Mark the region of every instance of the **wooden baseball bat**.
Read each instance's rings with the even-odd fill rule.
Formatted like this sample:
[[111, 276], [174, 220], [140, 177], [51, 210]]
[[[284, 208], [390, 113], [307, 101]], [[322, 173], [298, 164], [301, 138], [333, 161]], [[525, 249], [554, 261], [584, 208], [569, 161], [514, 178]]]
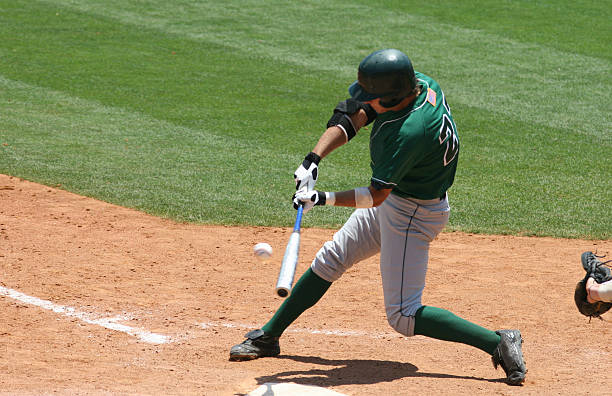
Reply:
[[276, 291], [277, 295], [284, 298], [290, 295], [298, 261], [300, 241], [300, 230], [303, 212], [303, 203], [298, 208], [293, 231], [289, 239], [282, 262], [276, 287]]

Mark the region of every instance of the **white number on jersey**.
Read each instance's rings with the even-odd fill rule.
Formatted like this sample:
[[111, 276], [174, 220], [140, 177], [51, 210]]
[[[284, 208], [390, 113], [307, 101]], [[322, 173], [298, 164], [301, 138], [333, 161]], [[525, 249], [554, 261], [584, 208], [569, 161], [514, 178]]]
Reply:
[[[446, 149], [443, 161], [445, 166], [452, 162], [456, 156], [459, 148], [457, 135], [455, 131], [455, 127], [453, 123], [449, 117], [445, 113], [443, 116], [443, 121], [442, 125], [440, 129], [439, 138], [440, 145], [446, 144]], [[444, 100], [445, 107], [448, 108]]]

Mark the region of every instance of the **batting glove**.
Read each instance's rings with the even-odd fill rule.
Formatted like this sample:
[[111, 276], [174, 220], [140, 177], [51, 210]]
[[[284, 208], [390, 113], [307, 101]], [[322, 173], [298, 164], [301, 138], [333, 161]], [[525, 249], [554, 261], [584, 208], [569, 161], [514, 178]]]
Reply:
[[321, 191], [313, 190], [307, 191], [303, 190], [296, 192], [293, 196], [293, 207], [297, 210], [300, 204], [304, 204], [303, 212], [305, 215], [311, 208], [316, 205], [326, 205], [326, 193]]
[[310, 152], [305, 158], [300, 166], [296, 170], [294, 174], [294, 178], [296, 185], [296, 190], [313, 190], [317, 180], [318, 176], [318, 164], [321, 159], [322, 158], [313, 152]]

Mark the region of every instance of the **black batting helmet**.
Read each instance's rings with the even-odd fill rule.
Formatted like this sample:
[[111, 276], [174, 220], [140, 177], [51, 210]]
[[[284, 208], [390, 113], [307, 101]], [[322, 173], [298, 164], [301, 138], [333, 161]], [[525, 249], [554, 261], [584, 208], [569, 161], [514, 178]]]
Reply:
[[353, 83], [349, 88], [349, 93], [353, 99], [361, 101], [369, 101], [380, 97], [397, 95], [403, 92], [410, 92], [416, 87], [416, 79], [413, 67], [411, 62], [407, 55], [400, 51], [395, 49], [384, 49], [373, 52], [362, 60], [358, 69], [358, 80]]

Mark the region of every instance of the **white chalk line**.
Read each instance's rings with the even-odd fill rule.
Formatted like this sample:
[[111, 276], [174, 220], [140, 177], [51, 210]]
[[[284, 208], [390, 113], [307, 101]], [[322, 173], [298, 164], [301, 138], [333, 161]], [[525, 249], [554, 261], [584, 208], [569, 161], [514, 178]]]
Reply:
[[16, 290], [0, 286], [0, 294], [21, 302], [32, 305], [61, 314], [65, 316], [78, 319], [86, 323], [99, 326], [108, 329], [125, 333], [131, 336], [133, 336], [146, 343], [155, 344], [163, 344], [172, 342], [172, 338], [166, 335], [154, 333], [138, 328], [131, 327], [117, 322], [129, 319], [129, 315], [118, 315], [113, 317], [101, 318], [94, 314], [80, 311], [72, 307], [60, 305], [54, 303], [50, 301], [27, 295]]
[[[373, 333], [364, 331], [346, 330], [321, 330], [306, 328], [290, 328], [285, 331], [285, 333], [299, 333], [306, 334], [335, 336], [344, 337], [367, 337], [376, 339], [391, 338], [408, 338], [396, 332], [387, 332]], [[261, 327], [249, 324], [225, 322], [203, 322], [198, 324], [203, 329], [214, 328], [231, 328], [246, 329], [248, 330], [260, 328]]]
[[[69, 317], [78, 319], [85, 323], [102, 327], [110, 330], [122, 332], [135, 337], [146, 343], [155, 344], [164, 344], [176, 341], [173, 337], [122, 324], [117, 322], [128, 320], [132, 318], [130, 314], [117, 315], [110, 317], [100, 317], [96, 314], [80, 311], [73, 307], [56, 304], [50, 301], [27, 295], [16, 290], [0, 286], [0, 294], [23, 303], [36, 306]], [[407, 338], [397, 332], [381, 332], [373, 333], [364, 331], [352, 330], [340, 330], [336, 329], [324, 330], [305, 328], [289, 328], [284, 333], [291, 333], [321, 335], [344, 337], [366, 337], [375, 339], [390, 338]], [[259, 328], [259, 326], [241, 323], [211, 321], [211, 322], [200, 322], [198, 326], [204, 329], [215, 328], [234, 328], [251, 330]]]

